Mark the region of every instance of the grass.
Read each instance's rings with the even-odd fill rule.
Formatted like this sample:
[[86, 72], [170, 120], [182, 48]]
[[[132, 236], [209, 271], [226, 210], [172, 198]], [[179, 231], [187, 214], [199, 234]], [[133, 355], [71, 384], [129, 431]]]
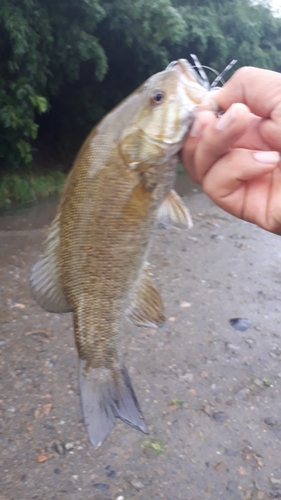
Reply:
[[145, 450], [146, 449], [151, 449], [152, 451], [155, 455], [159, 455], [164, 453], [167, 447], [168, 446], [164, 444], [162, 440], [147, 439], [141, 444], [141, 448]]
[[34, 168], [35, 169], [24, 170], [13, 173], [6, 173], [0, 176], [0, 210], [11, 210], [16, 208], [20, 205], [28, 203], [60, 193], [64, 184], [65, 176], [62, 172], [55, 170], [45, 172]]
[[176, 406], [177, 408], [181, 408], [184, 403], [185, 402], [181, 399], [179, 398], [175, 398], [171, 400], [168, 404], [168, 406]]

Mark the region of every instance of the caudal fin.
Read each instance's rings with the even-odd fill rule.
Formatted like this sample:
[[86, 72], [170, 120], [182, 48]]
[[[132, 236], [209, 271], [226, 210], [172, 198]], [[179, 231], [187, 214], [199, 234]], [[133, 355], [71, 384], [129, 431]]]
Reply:
[[80, 393], [83, 412], [89, 438], [95, 449], [100, 446], [107, 435], [115, 424], [115, 418], [119, 418], [136, 429], [141, 431], [147, 433], [147, 428], [137, 400], [132, 387], [128, 372], [124, 365], [110, 369], [104, 368], [92, 368], [86, 360], [80, 360]]

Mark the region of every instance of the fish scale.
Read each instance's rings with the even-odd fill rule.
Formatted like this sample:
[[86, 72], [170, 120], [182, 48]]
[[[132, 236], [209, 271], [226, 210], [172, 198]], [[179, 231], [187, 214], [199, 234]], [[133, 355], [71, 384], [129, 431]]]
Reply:
[[165, 319], [162, 301], [149, 276], [146, 261], [157, 220], [165, 224], [188, 228], [192, 223], [187, 209], [180, 198], [172, 189], [179, 162], [179, 152], [195, 116], [197, 106], [206, 95], [206, 91], [196, 80], [187, 61], [181, 60], [170, 65], [166, 70], [153, 76], [104, 118], [89, 135], [80, 150], [65, 185], [55, 219], [49, 229], [45, 253], [34, 267], [31, 277], [31, 286], [33, 294], [43, 308], [56, 312], [73, 311], [76, 344], [80, 361], [79, 379], [82, 408], [89, 437], [95, 448], [99, 446], [118, 418], [139, 430], [148, 432], [128, 374], [118, 350], [118, 336], [124, 312], [135, 325], [149, 327], [162, 325]]

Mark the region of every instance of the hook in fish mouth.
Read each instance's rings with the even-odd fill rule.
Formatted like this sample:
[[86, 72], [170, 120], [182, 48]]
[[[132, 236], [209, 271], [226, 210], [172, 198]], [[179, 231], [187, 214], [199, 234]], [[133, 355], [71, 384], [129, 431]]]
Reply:
[[[194, 62], [194, 66], [192, 66], [192, 69], [196, 68], [198, 72], [194, 71], [196, 75], [197, 81], [202, 84], [205, 89], [210, 90], [215, 90], [219, 88], [217, 84], [222, 83], [223, 86], [225, 82], [223, 78], [228, 71], [238, 62], [234, 58], [220, 73], [213, 68], [201, 64], [199, 60], [195, 54], [190, 54], [190, 55]], [[210, 84], [209, 80], [204, 69], [204, 68], [209, 70], [213, 72], [217, 75], [214, 81]]]
[[[190, 54], [190, 55], [194, 62], [194, 65], [191, 65], [189, 61], [183, 59], [170, 62], [166, 69], [171, 69], [178, 65], [180, 61], [184, 61], [190, 72], [195, 78], [199, 84], [201, 84], [206, 90], [210, 91], [218, 89], [218, 83], [226, 84], [223, 78], [228, 71], [238, 62], [234, 59], [219, 73], [218, 71], [211, 67], [201, 64], [199, 60], [195, 54]], [[205, 69], [212, 71], [216, 76], [215, 80], [211, 84], [205, 71]]]

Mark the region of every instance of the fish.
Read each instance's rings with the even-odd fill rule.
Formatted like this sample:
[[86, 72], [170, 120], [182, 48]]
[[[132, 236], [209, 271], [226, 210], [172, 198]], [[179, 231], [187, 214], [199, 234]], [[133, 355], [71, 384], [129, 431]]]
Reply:
[[99, 447], [118, 419], [147, 434], [147, 428], [127, 370], [118, 351], [118, 335], [124, 313], [136, 326], [149, 327], [161, 326], [165, 321], [164, 307], [161, 298], [152, 281], [147, 268], [147, 256], [158, 221], [165, 225], [188, 229], [192, 226], [192, 219], [187, 208], [173, 187], [179, 163], [179, 152], [195, 118], [198, 107], [208, 92], [199, 82], [190, 63], [183, 58], [169, 64], [165, 70], [153, 75], [121, 103], [105, 116], [89, 134], [79, 151], [66, 181], [56, 213], [47, 233], [44, 252], [32, 269], [30, 281], [32, 295], [45, 310], [56, 313], [72, 312], [76, 345], [79, 358], [79, 382], [82, 411], [89, 438], [95, 449]]

